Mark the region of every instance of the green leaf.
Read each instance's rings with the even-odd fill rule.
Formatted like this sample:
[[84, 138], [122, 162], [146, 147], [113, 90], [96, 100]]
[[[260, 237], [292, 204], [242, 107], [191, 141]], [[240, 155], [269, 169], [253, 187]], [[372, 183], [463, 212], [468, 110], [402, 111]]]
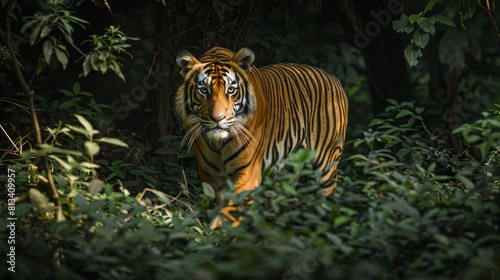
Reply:
[[98, 67], [101, 73], [104, 74], [107, 72], [108, 68], [108, 64], [107, 64], [103, 61], [101, 61], [98, 65]]
[[81, 88], [79, 82], [77, 82], [73, 85], [72, 89], [75, 94], [81, 93], [80, 92]]
[[410, 66], [411, 67], [416, 66], [418, 63], [418, 58], [422, 56], [422, 54], [421, 49], [414, 44], [411, 44], [405, 49], [404, 54], [406, 59]]
[[422, 11], [422, 15], [423, 15], [429, 11], [433, 9], [432, 8], [436, 5], [434, 4], [440, 3], [443, 1], [441, 0], [430, 0], [425, 7], [423, 13]]
[[416, 31], [413, 36], [412, 41], [415, 45], [421, 48], [425, 48], [429, 40], [429, 33]]
[[77, 126], [69, 125], [67, 124], [66, 126], [73, 131], [74, 131], [86, 136], [88, 138], [92, 137], [88, 134], [87, 130], [84, 129], [84, 128]]
[[418, 14], [414, 14], [410, 15], [408, 19], [411, 24], [415, 23], [416, 22], [420, 19], [421, 15], [420, 13]]
[[420, 18], [417, 22], [421, 30], [422, 30], [432, 35], [434, 35], [436, 30], [435, 26], [433, 22], [427, 18]]
[[61, 103], [57, 108], [63, 110], [71, 107], [76, 107], [78, 104], [79, 98], [75, 98], [77, 99], [73, 99], [67, 100]]
[[38, 23], [35, 27], [30, 36], [29, 42], [32, 47], [36, 42], [40, 33], [42, 27], [42, 23]]
[[414, 30], [414, 26], [411, 24], [410, 24], [408, 16], [407, 16], [403, 13], [400, 18], [401, 19], [393, 21], [393, 29], [399, 33], [402, 32], [409, 33], [413, 31]]
[[444, 235], [440, 234], [436, 234], [432, 236], [434, 237], [434, 239], [440, 243], [445, 246], [448, 246], [450, 242], [449, 241], [448, 237]]
[[48, 24], [44, 26], [41, 31], [40, 35], [40, 39], [42, 39], [49, 35], [53, 28], [53, 25], [49, 24]]
[[30, 21], [29, 21], [23, 25], [20, 31], [21, 34], [23, 34], [36, 23], [38, 22], [34, 20]]
[[59, 28], [61, 32], [67, 35], [71, 35], [74, 29], [73, 28], [70, 23], [66, 20], [65, 19], [61, 19], [60, 22], [63, 24], [59, 24]]
[[87, 55], [84, 60], [83, 65], [83, 72], [84, 76], [87, 76], [90, 72], [92, 68], [91, 61], [90, 63], [91, 55]]
[[68, 63], [68, 57], [64, 50], [60, 47], [63, 45], [58, 45], [54, 48], [57, 60], [60, 62], [63, 67], [63, 69], [65, 69]]
[[474, 183], [464, 176], [462, 175], [456, 175], [455, 178], [461, 182], [462, 182], [465, 187], [470, 190], [474, 188]]
[[113, 138], [103, 137], [99, 139], [96, 139], [96, 141], [100, 142], [114, 145], [127, 148], [129, 147], [128, 144], [119, 139]]
[[100, 166], [96, 164], [90, 162], [84, 161], [79, 163], [80, 167], [81, 167], [88, 169], [96, 169], [100, 168]]
[[45, 194], [44, 194], [37, 189], [34, 188], [30, 188], [29, 193], [29, 198], [33, 206], [34, 210], [42, 214], [47, 212], [52, 208], [53, 204], [49, 202], [49, 201]]
[[473, 135], [470, 135], [464, 136], [464, 140], [468, 143], [473, 143], [478, 141], [481, 140], [481, 137], [477, 135], [471, 134]]
[[82, 153], [78, 151], [64, 149], [52, 146], [48, 144], [40, 144], [39, 146], [38, 155], [41, 156], [47, 155], [50, 154], [56, 154], [73, 155], [77, 157], [81, 157], [82, 155]]
[[215, 192], [211, 185], [205, 182], [202, 182], [203, 192], [205, 195], [213, 199], [215, 198]]
[[92, 157], [98, 153], [99, 153], [100, 149], [99, 145], [98, 144], [94, 142], [86, 141], [84, 144], [85, 150], [86, 150], [88, 155]]
[[456, 27], [455, 22], [454, 24], [453, 20], [446, 16], [441, 14], [437, 14], [435, 15], [434, 15], [429, 18], [432, 23], [440, 22], [441, 23], [452, 27]]
[[51, 40], [46, 40], [43, 45], [43, 53], [46, 63], [48, 64], [50, 63], [53, 52], [53, 44]]
[[418, 210], [410, 205], [405, 201], [401, 201], [399, 202], [393, 201], [395, 202], [389, 202], [382, 205], [382, 208], [387, 209], [387, 208], [396, 210], [397, 211], [401, 213], [415, 218], [419, 218], [420, 214]]
[[103, 181], [98, 179], [93, 179], [89, 184], [88, 188], [88, 192], [93, 195], [101, 192], [104, 188], [104, 183]]
[[351, 219], [350, 217], [344, 216], [339, 216], [334, 219], [334, 227], [336, 228], [350, 221]]
[[76, 114], [74, 115], [82, 125], [87, 132], [91, 135], [95, 134], [95, 129], [94, 131], [93, 127], [90, 122], [87, 121], [83, 116]]
[[165, 204], [170, 205], [171, 203], [171, 199], [164, 193], [163, 192], [152, 189], [151, 188], [151, 192], [152, 192], [162, 200]]
[[117, 69], [115, 72], [124, 83], [126, 80], [125, 76], [124, 75], [120, 69]]
[[415, 114], [411, 111], [407, 109], [402, 109], [397, 115], [395, 118], [398, 119], [402, 117], [410, 115], [414, 115]]
[[73, 168], [72, 167], [71, 164], [70, 164], [62, 159], [55, 155], [50, 155], [49, 157], [57, 161], [61, 166], [63, 168], [69, 171]]

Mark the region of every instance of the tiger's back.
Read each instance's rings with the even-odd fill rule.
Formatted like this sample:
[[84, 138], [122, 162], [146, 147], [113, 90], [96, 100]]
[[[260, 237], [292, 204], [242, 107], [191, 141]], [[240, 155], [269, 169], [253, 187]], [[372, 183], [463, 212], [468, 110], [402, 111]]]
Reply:
[[315, 165], [319, 169], [324, 170], [329, 167], [322, 177], [323, 185], [322, 193], [327, 196], [331, 195], [336, 185], [336, 165], [341, 155], [345, 137], [347, 123], [348, 103], [346, 95], [338, 79], [320, 69], [302, 64], [281, 63], [264, 67], [250, 74], [258, 77], [261, 81], [263, 93], [270, 109], [266, 111], [266, 132], [260, 141], [266, 149], [263, 160], [263, 168], [267, 168], [272, 166], [292, 152], [300, 148], [304, 148], [316, 151]]

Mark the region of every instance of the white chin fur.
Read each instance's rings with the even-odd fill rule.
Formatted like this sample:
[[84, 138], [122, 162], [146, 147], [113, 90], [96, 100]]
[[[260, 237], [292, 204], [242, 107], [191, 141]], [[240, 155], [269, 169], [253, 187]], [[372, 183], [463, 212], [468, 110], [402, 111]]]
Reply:
[[211, 140], [214, 141], [218, 141], [223, 140], [229, 137], [229, 132], [225, 130], [219, 129], [214, 129], [216, 130], [211, 130], [206, 133], [206, 137]]

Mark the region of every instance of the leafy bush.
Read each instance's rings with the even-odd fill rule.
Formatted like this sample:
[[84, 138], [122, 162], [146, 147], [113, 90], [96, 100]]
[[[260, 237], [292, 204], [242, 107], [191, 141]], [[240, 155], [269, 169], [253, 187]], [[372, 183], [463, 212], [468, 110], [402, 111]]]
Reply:
[[[463, 161], [463, 155], [456, 155], [430, 141], [421, 117], [422, 110], [409, 103], [394, 103], [387, 110], [388, 118], [372, 120], [371, 129], [347, 145], [356, 151], [341, 161], [339, 186], [332, 201], [318, 195], [320, 173], [310, 163], [314, 152], [301, 150], [284, 161], [285, 168], [278, 172], [271, 170], [266, 171], [261, 187], [251, 194], [253, 203], [247, 206], [248, 193], [226, 195], [244, 207], [239, 210], [244, 219], [240, 227], [232, 228], [227, 224], [210, 234], [207, 224], [218, 209], [211, 209], [211, 191], [193, 179], [196, 189], [188, 195], [187, 185], [178, 196], [168, 195], [183, 179], [179, 178], [179, 166], [164, 174], [152, 173], [154, 167], [139, 167], [134, 174], [145, 179], [150, 187], [135, 197], [119, 182], [127, 177], [119, 174], [122, 163], [108, 163], [102, 168], [116, 171], [103, 182], [95, 162], [99, 143], [91, 137], [93, 129], [79, 117], [82, 126], [69, 126], [65, 134], [78, 133], [87, 135], [80, 152], [51, 147], [42, 147], [29, 153], [33, 165], [41, 154], [50, 154], [53, 159], [59, 189], [63, 194], [65, 221], [54, 222], [49, 199], [45, 197], [40, 184], [18, 181], [18, 193], [26, 198], [16, 205], [19, 229], [16, 244], [17, 264], [15, 278], [22, 279], [36, 275], [38, 279], [86, 279], [91, 277], [101, 279], [175, 279], [198, 278], [208, 279], [271, 278], [291, 279], [402, 278], [476, 279], [496, 277], [499, 272], [500, 242], [499, 171], [491, 164], [499, 160], [498, 145], [491, 145], [486, 161]], [[24, 173], [24, 159], [11, 162], [12, 168]], [[178, 182], [171, 181], [169, 189], [158, 182], [170, 182], [176, 173]], [[172, 136], [163, 138], [176, 143], [180, 139]], [[498, 130], [492, 120], [486, 129]], [[161, 149], [160, 153], [175, 153], [169, 149]], [[2, 235], [7, 235], [6, 226], [2, 224]], [[69, 160], [73, 157], [86, 160]]]
[[[103, 35], [93, 35], [86, 42], [89, 49], [86, 54], [77, 48], [73, 37], [75, 28], [86, 27], [88, 22], [74, 15], [70, 9], [83, 1], [42, 1], [41, 11], [27, 18], [21, 30], [31, 47], [40, 47], [40, 57], [30, 62], [14, 51], [8, 38], [2, 40], [0, 64], [17, 69], [16, 77], [29, 101], [31, 119], [20, 113], [24, 107], [13, 98], [2, 100], [10, 105], [4, 111], [12, 114], [12, 124], [23, 136], [13, 140], [0, 162], [11, 171], [0, 173], [2, 187], [8, 191], [0, 193], [0, 211], [15, 218], [15, 273], [0, 269], [0, 279], [241, 279], [352, 279], [496, 279], [500, 274], [500, 169], [500, 118], [499, 111], [483, 112], [480, 118], [455, 128], [454, 133], [461, 136], [470, 147], [457, 155], [429, 131], [424, 121], [424, 110], [411, 103], [391, 102], [384, 115], [372, 120], [369, 127], [346, 145], [339, 171], [339, 185], [332, 200], [319, 196], [320, 174], [310, 162], [315, 152], [301, 150], [284, 160], [282, 170], [266, 170], [260, 187], [253, 192], [227, 196], [237, 203], [243, 222], [237, 229], [225, 223], [220, 230], [209, 232], [208, 223], [222, 206], [213, 204], [213, 189], [198, 179], [193, 153], [180, 153], [181, 138], [177, 135], [165, 135], [158, 140], [163, 146], [146, 157], [136, 143], [142, 141], [127, 133], [114, 139], [102, 130], [102, 112], [110, 107], [99, 103], [76, 82], [70, 89], [62, 89], [63, 98], [34, 95], [33, 87], [43, 88], [36, 79], [50, 64], [69, 68], [69, 50], [81, 51], [84, 77], [93, 69], [104, 73], [110, 70], [124, 80], [120, 55], [128, 55], [129, 38], [116, 26], [107, 27]], [[322, 39], [315, 44], [303, 39], [313, 33], [314, 25], [303, 29], [294, 20], [286, 23], [271, 13], [271, 22], [289, 36], [283, 37], [264, 21], [256, 21], [255, 43], [273, 56], [274, 61], [293, 60], [317, 65], [347, 79], [351, 100], [368, 102], [368, 95], [359, 94], [367, 77], [363, 75], [364, 62], [358, 50], [332, 46], [331, 39], [345, 33], [333, 24], [321, 26]], [[399, 32], [411, 33], [413, 39], [404, 55], [413, 66], [439, 25], [454, 26], [448, 17], [429, 14], [438, 1], [429, 1], [422, 13], [401, 16], [392, 26]], [[463, 48], [454, 56], [444, 59], [445, 65], [463, 57], [464, 46], [447, 46], [459, 36], [455, 29], [447, 28], [438, 54], [449, 54], [448, 49]], [[4, 15], [0, 28], [9, 27], [9, 21], [17, 21], [17, 1], [3, 1]], [[34, 103], [44, 110], [45, 134], [43, 141], [37, 124]], [[3, 241], [12, 236], [11, 220], [2, 219], [0, 223], [0, 235]], [[1, 252], [12, 252], [11, 243], [0, 242]], [[196, 1], [185, 7], [193, 14], [198, 6]], [[92, 1], [112, 11], [107, 1]], [[35, 125], [36, 145], [28, 128]], [[22, 73], [21, 68], [32, 69], [32, 74]], [[305, 9], [295, 9], [296, 15], [302, 15]], [[31, 81], [24, 80], [23, 75], [31, 76]]]

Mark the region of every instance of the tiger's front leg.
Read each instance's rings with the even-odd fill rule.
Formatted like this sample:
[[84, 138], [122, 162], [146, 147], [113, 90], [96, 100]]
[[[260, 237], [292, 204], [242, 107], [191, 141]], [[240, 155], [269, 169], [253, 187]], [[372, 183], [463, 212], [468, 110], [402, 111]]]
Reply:
[[[236, 189], [234, 192], [234, 194], [255, 189], [260, 183], [261, 179], [261, 165], [257, 164], [251, 164], [251, 165], [239, 171], [232, 179], [235, 185]], [[232, 222], [232, 227], [237, 227], [242, 220], [242, 216], [237, 218], [232, 215], [237, 210], [235, 206], [233, 201], [229, 201], [227, 206], [221, 209], [217, 216], [214, 218], [210, 224], [210, 229], [213, 230], [221, 227], [224, 221], [228, 221]], [[250, 205], [251, 201], [248, 202]]]

